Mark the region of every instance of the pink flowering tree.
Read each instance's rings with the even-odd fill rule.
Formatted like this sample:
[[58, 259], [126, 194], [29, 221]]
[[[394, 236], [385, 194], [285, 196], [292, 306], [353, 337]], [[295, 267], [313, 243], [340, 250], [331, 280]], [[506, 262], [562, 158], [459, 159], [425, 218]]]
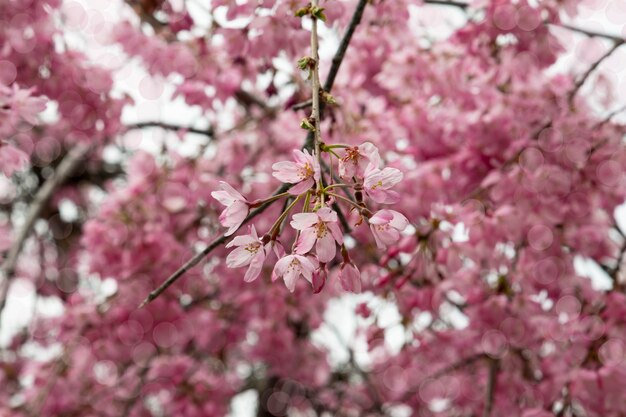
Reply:
[[412, 1], [408, 0], [114, 0], [107, 2], [47, 0], [0, 0], [0, 416], [133, 416], [425, 416], [616, 417], [626, 415], [626, 259], [626, 230], [619, 207], [626, 199], [626, 128], [622, 117], [626, 31], [597, 31], [575, 20], [604, 6], [607, 21], [624, 25], [626, 11], [621, 1], [571, 0]]

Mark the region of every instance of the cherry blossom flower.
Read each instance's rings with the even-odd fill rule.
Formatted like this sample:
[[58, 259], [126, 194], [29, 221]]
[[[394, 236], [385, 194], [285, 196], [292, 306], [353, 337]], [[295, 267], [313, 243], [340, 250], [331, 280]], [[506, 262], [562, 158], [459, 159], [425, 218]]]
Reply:
[[394, 168], [385, 168], [382, 170], [369, 165], [365, 173], [364, 188], [365, 191], [370, 198], [376, 202], [383, 204], [391, 204], [395, 203], [400, 199], [399, 194], [395, 191], [391, 190], [391, 188], [402, 180], [403, 176], [402, 172]]
[[318, 161], [306, 150], [302, 151], [298, 150], [294, 150], [293, 155], [296, 162], [288, 161], [277, 162], [272, 165], [273, 172], [273, 176], [283, 183], [298, 184], [290, 188], [289, 192], [294, 195], [298, 195], [310, 189], [320, 177], [320, 167]]
[[343, 262], [340, 267], [339, 278], [342, 288], [346, 291], [356, 293], [360, 293], [362, 285], [361, 286], [360, 272], [356, 266], [351, 262]]
[[292, 228], [302, 231], [301, 232], [296, 244], [295, 252], [299, 254], [306, 254], [315, 246], [317, 256], [320, 262], [326, 263], [332, 260], [336, 253], [336, 247], [335, 242], [341, 245], [343, 242], [343, 236], [337, 222], [338, 218], [337, 213], [328, 207], [324, 207], [313, 213], [303, 213], [295, 214], [291, 223]]
[[402, 214], [396, 211], [384, 209], [379, 211], [372, 216], [369, 220], [371, 230], [379, 249], [384, 249], [388, 246], [398, 242], [400, 238], [400, 231], [403, 231], [409, 223], [407, 218]]
[[339, 173], [341, 178], [348, 179], [355, 177], [361, 180], [364, 176], [368, 166], [370, 165], [374, 168], [378, 168], [380, 165], [380, 158], [378, 149], [371, 143], [367, 142], [355, 147], [346, 148], [344, 156], [339, 161]]
[[272, 281], [276, 280], [281, 276], [290, 292], [294, 292], [297, 278], [301, 275], [312, 284], [312, 279], [313, 273], [316, 268], [314, 264], [311, 260], [304, 256], [296, 254], [292, 254], [284, 257], [277, 261], [272, 274]]
[[247, 200], [237, 191], [231, 186], [225, 182], [221, 181], [220, 186], [221, 190], [212, 192], [211, 195], [223, 205], [227, 207], [222, 212], [219, 217], [220, 222], [224, 227], [228, 227], [229, 229], [225, 234], [225, 236], [230, 236], [238, 229], [247, 216], [249, 211], [249, 206]]
[[266, 257], [266, 250], [261, 240], [258, 236], [255, 227], [252, 225], [250, 229], [250, 234], [235, 237], [235, 238], [224, 247], [229, 248], [233, 246], [237, 247], [227, 256], [226, 263], [229, 268], [237, 268], [250, 265], [244, 277], [244, 281], [249, 282], [254, 281], [259, 275]]

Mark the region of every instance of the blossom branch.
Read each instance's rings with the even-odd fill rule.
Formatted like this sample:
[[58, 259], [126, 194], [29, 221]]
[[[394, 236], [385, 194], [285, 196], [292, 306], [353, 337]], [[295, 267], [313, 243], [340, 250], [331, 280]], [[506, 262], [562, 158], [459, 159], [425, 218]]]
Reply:
[[57, 189], [65, 183], [76, 169], [84, 160], [91, 148], [89, 145], [77, 145], [68, 152], [55, 171], [45, 182], [38, 191], [33, 200], [27, 213], [25, 220], [8, 252], [0, 270], [0, 276], [2, 280], [0, 283], [0, 319], [6, 302], [11, 279], [12, 280], [20, 253], [26, 240], [30, 234], [35, 223], [47, 205], [49, 201]]
[[[154, 300], [158, 297], [188, 271], [196, 265], [205, 257], [221, 244], [225, 243], [228, 238], [227, 234], [222, 234], [201, 251], [190, 259], [182, 266], [165, 280], [161, 285], [152, 291], [140, 305], [139, 308], [143, 307]], [[364, 9], [368, 2], [367, 0], [360, 0], [351, 19], [350, 23], [334, 56], [332, 61], [332, 65], [325, 83], [324, 88], [327, 92], [331, 90], [338, 70], [343, 60], [348, 46], [356, 28], [360, 22]], [[242, 225], [264, 212], [273, 202], [273, 200], [263, 204], [251, 212], [243, 221]], [[314, 146], [314, 134], [310, 130], [307, 135], [303, 149], [312, 149]], [[288, 191], [291, 185], [283, 184], [274, 194], [275, 196]]]
[[[201, 251], [190, 259], [158, 287], [149, 294], [144, 301], [140, 304], [138, 308], [141, 308], [153, 301], [158, 297], [188, 271], [196, 265], [206, 256], [223, 243], [225, 243], [229, 236], [222, 234]], [[271, 200], [263, 204], [251, 212], [242, 223], [243, 225], [264, 212], [275, 200]], [[283, 185], [273, 194], [276, 195], [280, 194], [288, 190], [289, 186]]]

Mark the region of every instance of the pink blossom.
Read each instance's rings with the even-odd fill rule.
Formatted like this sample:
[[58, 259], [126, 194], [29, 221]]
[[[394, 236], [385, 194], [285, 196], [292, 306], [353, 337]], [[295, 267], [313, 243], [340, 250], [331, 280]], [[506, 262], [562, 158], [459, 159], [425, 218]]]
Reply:
[[409, 223], [407, 218], [397, 211], [384, 209], [379, 211], [372, 216], [369, 220], [371, 230], [379, 249], [384, 249], [388, 246], [398, 242], [400, 238], [400, 231], [403, 231]]
[[288, 191], [292, 194], [298, 195], [310, 189], [320, 177], [320, 167], [318, 161], [306, 150], [302, 151], [298, 150], [294, 150], [293, 155], [296, 162], [287, 161], [277, 162], [272, 165], [273, 172], [273, 176], [284, 183], [297, 184]]
[[226, 263], [229, 268], [236, 268], [250, 265], [244, 277], [244, 281], [250, 282], [256, 279], [259, 275], [266, 257], [266, 252], [262, 242], [258, 236], [255, 227], [251, 225], [250, 234], [235, 237], [232, 241], [227, 244], [226, 247], [238, 246], [227, 256]]
[[211, 195], [223, 205], [227, 207], [222, 212], [219, 217], [220, 222], [224, 227], [228, 227], [229, 229], [225, 234], [225, 236], [230, 236], [238, 229], [247, 216], [249, 211], [249, 206], [247, 200], [241, 194], [228, 184], [225, 182], [221, 181], [220, 184], [221, 191], [212, 191]]
[[28, 162], [28, 156], [21, 150], [10, 145], [6, 146], [0, 146], [0, 170], [5, 176], [10, 177], [13, 173], [13, 172], [22, 170]]
[[394, 168], [385, 168], [382, 170], [369, 165], [365, 173], [364, 188], [365, 191], [370, 198], [376, 202], [383, 204], [391, 204], [396, 203], [399, 199], [399, 195], [396, 191], [390, 190], [393, 186], [397, 184], [402, 180], [403, 176], [402, 172]]
[[340, 267], [339, 278], [342, 288], [347, 291], [355, 293], [360, 293], [362, 285], [361, 286], [360, 271], [354, 264], [350, 262], [343, 262]]
[[364, 176], [368, 166], [370, 165], [374, 168], [378, 168], [380, 165], [380, 158], [378, 149], [372, 144], [367, 142], [355, 147], [346, 148], [344, 156], [339, 161], [339, 173], [342, 178], [346, 179], [350, 179], [354, 177], [362, 179]]
[[306, 254], [315, 246], [317, 256], [320, 262], [326, 263], [331, 261], [334, 257], [336, 253], [336, 247], [335, 242], [341, 245], [343, 242], [343, 236], [337, 222], [338, 218], [337, 213], [328, 207], [324, 207], [313, 213], [303, 213], [295, 214], [291, 223], [292, 228], [302, 231], [301, 232], [296, 244], [295, 252], [299, 254]]
[[301, 255], [295, 255], [288, 255], [278, 260], [274, 268], [272, 276], [272, 281], [274, 281], [282, 276], [286, 286], [291, 292], [294, 292], [297, 279], [301, 274], [308, 282], [312, 283], [312, 276], [316, 266], [308, 258]]

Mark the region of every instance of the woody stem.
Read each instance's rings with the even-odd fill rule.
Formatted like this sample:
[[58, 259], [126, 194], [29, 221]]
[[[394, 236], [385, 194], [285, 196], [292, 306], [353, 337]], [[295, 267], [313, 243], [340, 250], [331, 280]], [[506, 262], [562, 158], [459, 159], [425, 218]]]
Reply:
[[[320, 146], [321, 142], [320, 133], [320, 97], [319, 62], [318, 45], [317, 18], [311, 14], [312, 25], [311, 34], [311, 55], [313, 59], [313, 65], [311, 69], [312, 99], [312, 116], [314, 123], [314, 141], [315, 157], [317, 158], [317, 162], [321, 165], [321, 153]], [[318, 189], [323, 189], [323, 184], [321, 174], [318, 183]], [[312, 0], [311, 3], [312, 7], [318, 7], [318, 0]], [[320, 197], [321, 203], [324, 204], [324, 196], [322, 192]]]

